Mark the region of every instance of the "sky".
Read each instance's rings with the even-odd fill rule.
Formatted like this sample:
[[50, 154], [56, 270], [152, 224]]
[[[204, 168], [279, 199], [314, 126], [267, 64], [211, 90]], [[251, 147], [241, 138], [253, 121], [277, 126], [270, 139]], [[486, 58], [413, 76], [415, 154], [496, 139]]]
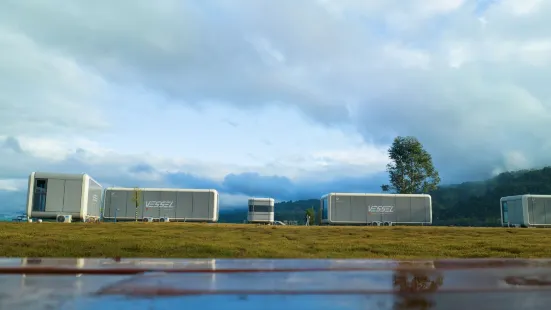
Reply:
[[378, 192], [386, 179], [387, 150], [395, 135], [415, 135], [431, 154], [444, 184], [489, 178], [503, 171], [539, 167], [551, 164], [551, 31], [551, 0], [238, 0], [72, 1], [4, 0], [0, 2], [0, 188], [1, 209], [23, 209], [28, 175], [33, 171], [88, 173], [105, 186], [211, 188], [220, 190], [222, 207], [243, 206], [248, 197], [272, 197], [282, 201], [317, 197], [328, 192]]

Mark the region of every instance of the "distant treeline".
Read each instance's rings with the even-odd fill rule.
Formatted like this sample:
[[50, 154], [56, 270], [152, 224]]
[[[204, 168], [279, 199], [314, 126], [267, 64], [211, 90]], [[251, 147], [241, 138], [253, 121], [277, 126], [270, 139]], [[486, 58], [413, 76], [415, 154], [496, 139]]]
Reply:
[[[460, 184], [439, 187], [437, 190], [431, 192], [433, 207], [433, 225], [475, 226], [499, 226], [500, 219], [499, 199], [504, 196], [527, 194], [551, 194], [551, 167], [546, 167], [542, 169], [524, 170], [512, 172], [506, 172], [485, 181], [475, 182], [467, 182]], [[280, 202], [275, 204], [275, 220], [293, 220], [303, 224], [306, 210], [313, 207], [317, 213], [320, 203], [319, 199], [304, 200]], [[229, 223], [242, 223], [247, 217], [247, 209], [237, 209], [239, 210], [224, 211], [220, 213], [220, 222]]]

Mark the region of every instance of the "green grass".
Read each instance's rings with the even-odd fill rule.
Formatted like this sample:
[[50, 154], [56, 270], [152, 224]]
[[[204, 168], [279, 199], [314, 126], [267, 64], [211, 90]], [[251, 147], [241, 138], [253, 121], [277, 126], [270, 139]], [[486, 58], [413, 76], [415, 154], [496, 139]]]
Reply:
[[184, 258], [461, 258], [506, 257], [538, 258], [551, 257], [551, 229], [468, 228], [434, 227], [346, 227], [264, 226], [232, 224], [150, 223], [103, 223], [99, 224], [25, 223], [0, 223], [0, 256], [7, 257], [161, 257]]

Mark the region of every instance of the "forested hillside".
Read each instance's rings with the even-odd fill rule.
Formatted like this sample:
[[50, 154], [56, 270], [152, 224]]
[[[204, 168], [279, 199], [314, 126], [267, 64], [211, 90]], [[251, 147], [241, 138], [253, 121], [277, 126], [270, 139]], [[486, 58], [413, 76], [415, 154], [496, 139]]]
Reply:
[[500, 217], [499, 204], [499, 199], [504, 196], [527, 194], [551, 194], [551, 167], [546, 167], [542, 169], [526, 170], [511, 172], [506, 172], [486, 181], [480, 182], [468, 182], [457, 185], [448, 186], [444, 186], [432, 193], [435, 221], [445, 222], [451, 224], [465, 224], [478, 225], [486, 223], [496, 223]]
[[[500, 216], [499, 205], [499, 199], [504, 196], [524, 194], [551, 194], [551, 166], [542, 169], [526, 170], [503, 173], [489, 180], [477, 182], [466, 182], [461, 184], [442, 186], [435, 191], [431, 192], [433, 204], [433, 221], [435, 225], [460, 225], [479, 226], [498, 225]], [[296, 220], [303, 224], [306, 209], [313, 207], [317, 211], [319, 207], [319, 199], [308, 199], [310, 200], [290, 201], [277, 203], [275, 209], [277, 220]], [[246, 219], [247, 213], [246, 209], [239, 209], [220, 213], [220, 222], [242, 222]]]

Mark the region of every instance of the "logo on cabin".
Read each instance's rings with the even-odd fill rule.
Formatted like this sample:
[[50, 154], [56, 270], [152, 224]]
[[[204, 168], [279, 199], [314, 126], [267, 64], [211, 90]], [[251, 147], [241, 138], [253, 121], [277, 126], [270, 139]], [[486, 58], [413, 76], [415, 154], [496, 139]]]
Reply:
[[92, 200], [91, 207], [94, 208], [98, 205], [98, 195], [96, 194], [92, 196]]
[[368, 208], [368, 212], [371, 213], [393, 213], [393, 210], [394, 206], [369, 206]]
[[173, 208], [174, 201], [146, 201], [146, 208]]

